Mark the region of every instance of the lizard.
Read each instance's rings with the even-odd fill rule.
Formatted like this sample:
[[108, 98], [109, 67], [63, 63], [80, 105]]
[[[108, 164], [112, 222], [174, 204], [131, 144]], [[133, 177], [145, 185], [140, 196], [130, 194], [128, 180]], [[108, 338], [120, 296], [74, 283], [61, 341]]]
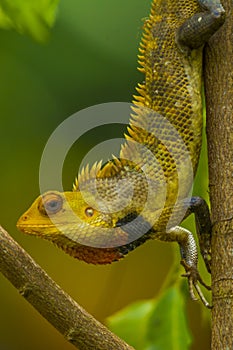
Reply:
[[[201, 197], [189, 197], [191, 175], [196, 173], [201, 148], [203, 111], [202, 102], [202, 58], [204, 45], [225, 21], [225, 12], [220, 0], [153, 0], [149, 16], [144, 25], [144, 30], [139, 49], [139, 71], [144, 74], [144, 81], [136, 87], [138, 95], [134, 95], [133, 106], [128, 129], [118, 157], [114, 157], [105, 164], [97, 161], [90, 169], [88, 165], [82, 169], [74, 183], [72, 191], [60, 192], [52, 190], [39, 196], [17, 222], [18, 229], [25, 233], [35, 235], [51, 241], [74, 258], [95, 264], [107, 264], [119, 260], [149, 239], [155, 239], [167, 242], [177, 242], [180, 248], [181, 262], [185, 269], [184, 276], [188, 278], [189, 290], [192, 299], [196, 300], [196, 292], [205, 306], [210, 307], [201, 290], [200, 284], [209, 289], [202, 279], [198, 271], [198, 259], [197, 246], [192, 232], [179, 226], [184, 218], [194, 212], [201, 253], [209, 273], [211, 268], [211, 220], [208, 205]], [[187, 166], [187, 155], [190, 162]]]

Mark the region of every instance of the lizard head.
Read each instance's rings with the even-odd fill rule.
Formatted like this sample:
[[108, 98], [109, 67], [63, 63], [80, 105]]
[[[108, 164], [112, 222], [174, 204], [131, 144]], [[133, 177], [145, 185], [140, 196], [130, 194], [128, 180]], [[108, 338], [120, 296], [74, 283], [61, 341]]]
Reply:
[[[109, 246], [110, 243], [108, 235], [112, 234], [112, 245], [120, 244], [124, 243], [125, 239], [122, 240], [122, 234], [119, 235], [119, 230], [114, 234], [113, 228], [116, 228], [117, 218], [113, 213], [108, 213], [98, 210], [90, 193], [86, 192], [75, 191], [65, 192], [49, 191], [37, 198], [30, 207], [19, 219], [17, 223], [19, 230], [28, 234], [39, 236], [51, 240], [55, 240], [62, 235], [79, 243], [99, 247]], [[115, 240], [118, 235], [118, 244]], [[94, 204], [91, 207], [90, 203]]]
[[149, 232], [151, 225], [140, 215], [141, 209], [146, 199], [146, 194], [143, 173], [136, 174], [127, 167], [123, 167], [120, 171], [113, 173], [112, 166], [108, 165], [107, 169], [101, 170], [94, 178], [92, 169], [90, 172], [85, 171], [79, 176], [79, 180], [75, 182], [73, 191], [67, 192], [50, 191], [40, 196], [34, 201], [30, 207], [19, 219], [17, 223], [18, 229], [25, 233], [41, 237], [51, 241], [71, 255], [82, 260], [93, 263], [108, 263], [112, 261], [117, 260], [126, 254], [136, 246], [130, 243], [137, 240], [145, 233]]

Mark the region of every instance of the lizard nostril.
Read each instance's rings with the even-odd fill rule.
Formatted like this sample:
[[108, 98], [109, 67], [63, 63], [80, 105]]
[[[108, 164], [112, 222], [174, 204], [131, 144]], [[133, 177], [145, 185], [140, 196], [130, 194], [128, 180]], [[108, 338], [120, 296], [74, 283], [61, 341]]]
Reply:
[[16, 225], [18, 228], [22, 228], [20, 227], [25, 224], [26, 221], [26, 225], [28, 220], [29, 220], [29, 216], [27, 214], [22, 216], [21, 216], [18, 221]]
[[29, 216], [27, 215], [23, 215], [25, 216], [22, 216], [21, 220], [23, 221], [27, 221], [29, 218]]

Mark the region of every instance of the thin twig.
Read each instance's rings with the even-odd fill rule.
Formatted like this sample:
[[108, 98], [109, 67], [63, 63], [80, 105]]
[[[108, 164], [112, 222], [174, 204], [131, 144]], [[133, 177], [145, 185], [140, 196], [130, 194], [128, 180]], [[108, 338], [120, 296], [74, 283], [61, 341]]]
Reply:
[[71, 343], [80, 350], [87, 350], [91, 349], [100, 350], [124, 350], [122, 349], [130, 350], [134, 349], [111, 332], [89, 314], [81, 307], [54, 282], [12, 238], [0, 225], [0, 270], [3, 274], [19, 291], [22, 296], [45, 318]]

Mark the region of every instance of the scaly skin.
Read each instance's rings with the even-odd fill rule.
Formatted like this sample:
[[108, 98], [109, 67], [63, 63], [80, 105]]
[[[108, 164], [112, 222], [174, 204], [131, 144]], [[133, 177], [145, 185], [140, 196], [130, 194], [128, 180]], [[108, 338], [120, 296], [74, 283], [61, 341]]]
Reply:
[[[223, 10], [220, 3], [213, 7], [218, 12], [215, 18], [201, 8], [200, 2], [207, 7], [213, 3], [209, 0], [196, 1], [172, 0], [158, 0], [153, 2], [149, 19], [145, 21], [143, 38], [139, 50], [140, 71], [145, 74], [145, 81], [136, 88], [140, 96], [134, 96], [134, 105], [125, 144], [123, 144], [119, 156], [102, 167], [100, 163], [96, 163], [91, 169], [87, 168], [83, 169], [75, 183], [73, 191], [61, 193], [51, 191], [37, 198], [24, 215], [19, 219], [17, 226], [21, 231], [42, 237], [51, 241], [75, 258], [94, 264], [105, 264], [118, 260], [150, 238], [178, 242], [181, 248], [181, 253], [189, 281], [191, 294], [194, 299], [193, 284], [203, 301], [208, 306], [197, 286], [197, 281], [202, 282], [197, 271], [197, 254], [195, 242], [191, 233], [177, 226], [190, 211], [190, 202], [187, 198], [197, 166], [201, 147], [202, 129], [202, 110], [201, 87], [202, 53], [203, 44], [223, 22]], [[203, 23], [204, 38], [195, 37], [196, 28]], [[210, 16], [209, 22], [205, 24], [205, 16]], [[222, 19], [215, 26], [216, 18]], [[190, 24], [184, 29], [184, 23]], [[194, 21], [188, 22], [192, 16]]]

